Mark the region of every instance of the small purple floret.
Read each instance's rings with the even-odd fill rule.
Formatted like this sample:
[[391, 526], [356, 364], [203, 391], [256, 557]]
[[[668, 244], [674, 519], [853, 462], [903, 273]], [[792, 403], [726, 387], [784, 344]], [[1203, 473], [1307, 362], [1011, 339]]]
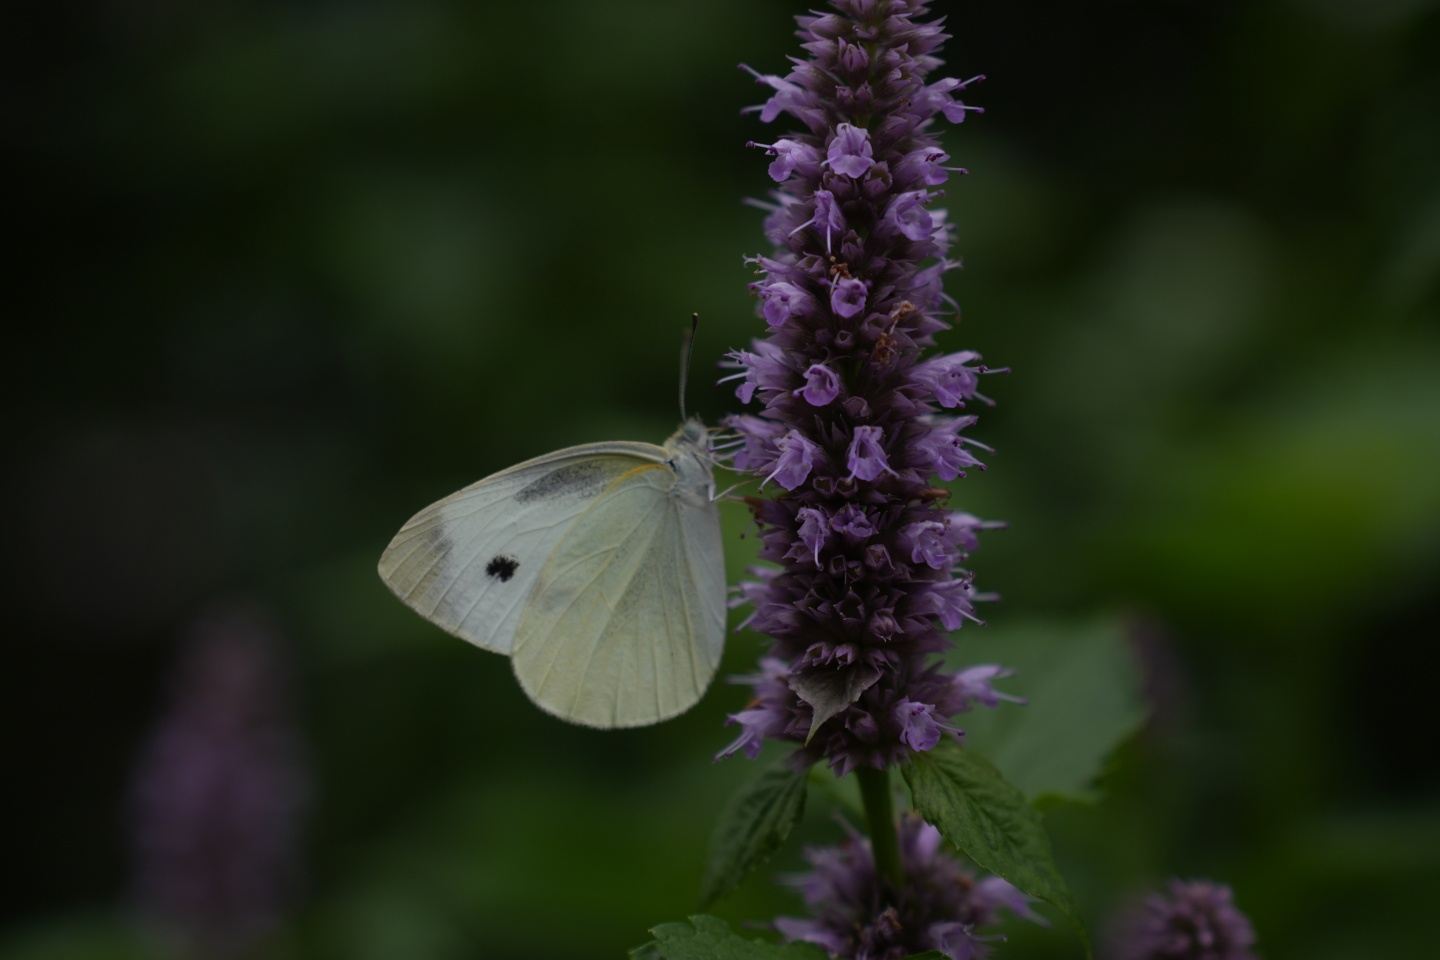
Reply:
[[797, 546], [805, 556], [812, 556], [816, 567], [820, 567], [820, 552], [828, 540], [830, 531], [830, 522], [822, 511], [813, 507], [804, 507], [797, 512], [797, 518], [800, 522], [798, 531], [799, 539]]
[[948, 570], [953, 564], [946, 536], [946, 526], [943, 522], [927, 520], [908, 525], [902, 532], [902, 539], [910, 544], [910, 557], [912, 562], [925, 564], [936, 570]]
[[927, 196], [924, 191], [912, 191], [900, 195], [894, 198], [886, 210], [885, 221], [888, 226], [913, 241], [929, 239], [934, 229], [931, 215], [925, 207]]
[[860, 426], [855, 428], [852, 441], [847, 452], [847, 466], [850, 472], [850, 477], [866, 481], [873, 481], [882, 475], [898, 476], [890, 466], [882, 444], [883, 432], [880, 427], [870, 426]]
[[959, 630], [967, 620], [981, 624], [974, 611], [974, 592], [972, 584], [968, 579], [955, 579], [934, 584], [916, 607], [927, 613], [935, 615], [946, 630]]
[[760, 295], [764, 303], [763, 312], [766, 321], [773, 327], [780, 327], [787, 323], [794, 314], [805, 307], [809, 300], [809, 296], [803, 289], [791, 283], [780, 281], [764, 285], [760, 289]]
[[866, 512], [863, 508], [855, 504], [848, 504], [837, 512], [831, 520], [832, 529], [845, 535], [853, 542], [861, 542], [874, 535], [876, 529]]
[[791, 430], [784, 436], [775, 441], [775, 445], [779, 452], [774, 469], [765, 480], [774, 479], [787, 490], [793, 490], [800, 486], [811, 473], [819, 447], [795, 430]]
[[839, 317], [846, 319], [852, 318], [864, 310], [868, 293], [868, 286], [864, 281], [850, 277], [843, 277], [834, 282], [831, 288], [830, 303], [832, 311]]
[[793, 392], [804, 397], [807, 402], [813, 406], [821, 407], [829, 404], [839, 395], [841, 386], [839, 377], [831, 367], [823, 364], [812, 364], [805, 372], [806, 381], [805, 386]]
[[769, 176], [776, 182], [784, 182], [797, 168], [815, 166], [819, 161], [818, 151], [810, 145], [793, 140], [781, 139], [771, 144], [752, 144], [766, 149], [768, 153], [776, 157], [768, 169]]
[[901, 740], [914, 751], [921, 752], [930, 750], [938, 743], [942, 730], [949, 726], [939, 722], [935, 716], [935, 708], [929, 704], [902, 699], [894, 708], [895, 719], [901, 726]]
[[936, 358], [919, 365], [911, 376], [914, 381], [930, 388], [937, 402], [945, 408], [963, 407], [966, 400], [974, 397], [978, 384], [978, 370], [966, 364], [979, 359], [979, 355], [971, 350]]
[[896, 166], [895, 173], [897, 177], [917, 180], [926, 186], [937, 186], [947, 181], [950, 169], [943, 165], [949, 160], [949, 155], [937, 148], [922, 148], [904, 156]]
[[728, 352], [723, 366], [738, 368], [743, 372], [722, 378], [720, 383], [738, 379], [742, 380], [734, 392], [743, 404], [751, 401], [758, 386], [757, 369], [758, 356], [742, 349]]
[[873, 152], [868, 130], [843, 122], [837, 126], [835, 136], [828, 146], [826, 163], [835, 173], [854, 178], [860, 178], [874, 166]]
[[845, 233], [845, 224], [843, 215], [831, 191], [821, 189], [813, 193], [813, 206], [814, 212], [811, 218], [790, 231], [791, 235], [813, 225], [818, 229], [823, 228], [826, 240], [826, 252], [831, 250], [833, 235]]
[[1024, 698], [998, 691], [993, 686], [993, 681], [1015, 675], [1015, 670], [991, 664], [974, 666], [958, 672], [953, 679], [953, 690], [956, 701], [965, 705], [957, 708], [955, 712], [968, 712], [976, 702], [992, 709], [996, 708], [1002, 700], [1020, 704], [1027, 703]]

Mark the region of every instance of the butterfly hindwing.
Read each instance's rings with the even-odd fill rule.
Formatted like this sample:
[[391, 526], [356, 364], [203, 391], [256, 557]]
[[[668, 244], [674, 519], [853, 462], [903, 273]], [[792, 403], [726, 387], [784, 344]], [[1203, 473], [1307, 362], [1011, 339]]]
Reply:
[[576, 446], [526, 462], [486, 478], [422, 510], [407, 522], [383, 553], [378, 570], [389, 587], [409, 606], [447, 631], [482, 648], [504, 654], [510, 653], [522, 612], [547, 559], [573, 523], [614, 481], [639, 467], [664, 469], [665, 450], [651, 444], [615, 442]]
[[512, 658], [519, 681], [536, 704], [568, 720], [599, 727], [627, 727], [654, 723], [685, 711], [699, 700], [717, 669], [724, 638], [725, 592], [718, 510], [706, 491], [677, 489], [677, 473], [667, 464], [638, 467], [615, 481], [571, 525], [546, 562], [518, 624]]

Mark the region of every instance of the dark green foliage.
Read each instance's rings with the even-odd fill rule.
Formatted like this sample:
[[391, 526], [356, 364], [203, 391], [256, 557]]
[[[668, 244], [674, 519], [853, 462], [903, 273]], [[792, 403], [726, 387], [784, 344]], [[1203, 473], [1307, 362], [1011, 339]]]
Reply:
[[631, 956], [647, 960], [658, 958], [665, 960], [827, 960], [827, 953], [816, 945], [800, 943], [782, 945], [744, 938], [733, 932], [728, 924], [712, 916], [698, 915], [683, 923], [662, 924], [651, 931], [656, 940], [632, 952]]
[[1049, 839], [1039, 813], [987, 760], [946, 740], [929, 752], [917, 754], [902, 770], [911, 790], [916, 810], [977, 865], [1005, 879], [1024, 892], [1056, 906], [1071, 922], [1088, 945], [1088, 940], [1069, 889], [1054, 862]]
[[952, 656], [953, 663], [1000, 663], [1019, 672], [996, 685], [1005, 691], [1028, 698], [1025, 706], [1002, 703], [997, 710], [978, 709], [956, 720], [966, 730], [965, 747], [983, 753], [1004, 775], [1006, 780], [1042, 808], [1065, 800], [1093, 801], [1100, 798], [1095, 782], [1113, 751], [1140, 728], [1145, 716], [1140, 674], [1122, 620], [1110, 619], [1083, 624], [1044, 624], [1021, 620], [1016, 626], [1004, 624], [965, 635], [964, 657]]
[[780, 761], [766, 770], [735, 794], [724, 809], [711, 840], [700, 900], [702, 908], [729, 894], [751, 870], [765, 863], [782, 844], [804, 812], [808, 771], [794, 772], [786, 761]]

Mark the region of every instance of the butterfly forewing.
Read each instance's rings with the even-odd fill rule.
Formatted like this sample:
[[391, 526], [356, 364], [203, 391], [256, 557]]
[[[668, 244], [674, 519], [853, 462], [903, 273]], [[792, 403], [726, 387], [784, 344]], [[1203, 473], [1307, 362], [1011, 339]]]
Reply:
[[644, 466], [665, 471], [666, 450], [650, 444], [615, 442], [577, 446], [523, 463], [477, 482], [421, 511], [408, 521], [383, 553], [378, 569], [386, 584], [409, 606], [447, 631], [485, 649], [509, 654], [522, 613], [544, 563], [578, 517], [619, 478]]
[[670, 464], [640, 467], [617, 479], [573, 523], [544, 566], [519, 622], [512, 658], [518, 679], [536, 704], [566, 719], [598, 727], [626, 727], [654, 723], [681, 713], [699, 700], [717, 669], [724, 636], [725, 611], [718, 511], [705, 490], [684, 488]]

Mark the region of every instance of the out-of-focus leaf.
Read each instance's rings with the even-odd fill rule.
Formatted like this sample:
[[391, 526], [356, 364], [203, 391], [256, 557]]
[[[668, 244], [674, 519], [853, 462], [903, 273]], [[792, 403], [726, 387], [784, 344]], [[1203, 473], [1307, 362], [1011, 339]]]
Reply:
[[1034, 624], [966, 632], [951, 664], [997, 663], [1015, 669], [1018, 675], [998, 682], [1002, 690], [1028, 698], [1025, 706], [1002, 704], [995, 710], [981, 708], [958, 719], [966, 732], [966, 746], [985, 754], [1014, 786], [1040, 806], [1061, 800], [1093, 801], [1099, 797], [1093, 784], [1113, 750], [1140, 727], [1146, 715], [1138, 666], [1128, 646], [1123, 625], [1117, 618], [1082, 624]]
[[133, 922], [118, 913], [96, 913], [64, 914], [12, 930], [0, 938], [0, 956], [8, 960], [71, 960], [82, 957], [97, 960], [151, 960], [155, 955], [152, 944], [146, 942]]

